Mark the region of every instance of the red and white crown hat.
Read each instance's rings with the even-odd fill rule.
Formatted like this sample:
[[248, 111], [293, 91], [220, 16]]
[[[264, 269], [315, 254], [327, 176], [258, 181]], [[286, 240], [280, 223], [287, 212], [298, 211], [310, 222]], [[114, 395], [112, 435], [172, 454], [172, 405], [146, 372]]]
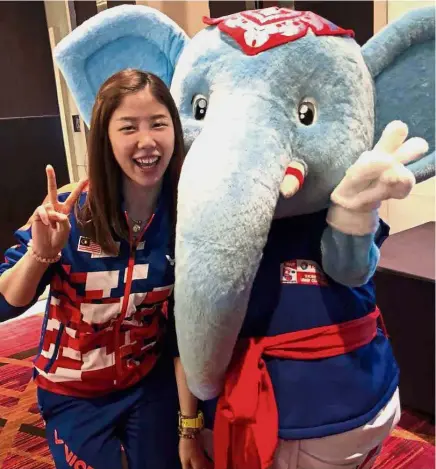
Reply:
[[271, 7], [265, 9], [245, 11], [215, 19], [203, 16], [203, 22], [208, 25], [217, 25], [220, 30], [233, 38], [240, 46], [246, 55], [254, 55], [277, 46], [294, 41], [306, 35], [309, 29], [317, 36], [335, 35], [354, 37], [354, 31], [343, 29], [314, 13], [307, 11], [296, 11], [285, 8]]

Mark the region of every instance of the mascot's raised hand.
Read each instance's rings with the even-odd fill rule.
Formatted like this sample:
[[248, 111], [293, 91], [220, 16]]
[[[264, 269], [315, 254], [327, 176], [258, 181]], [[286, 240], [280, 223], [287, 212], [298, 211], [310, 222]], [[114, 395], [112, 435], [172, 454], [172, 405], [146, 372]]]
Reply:
[[415, 137], [406, 140], [408, 135], [408, 126], [400, 121], [393, 121], [387, 125], [374, 149], [363, 153], [356, 162], [347, 171], [345, 176], [333, 192], [331, 198], [333, 203], [328, 212], [327, 220], [330, 225], [343, 233], [355, 235], [364, 235], [376, 231], [379, 223], [378, 210], [382, 202], [391, 198], [402, 199], [408, 196], [415, 183], [415, 176], [405, 165], [420, 157], [428, 151], [428, 144], [423, 138]]

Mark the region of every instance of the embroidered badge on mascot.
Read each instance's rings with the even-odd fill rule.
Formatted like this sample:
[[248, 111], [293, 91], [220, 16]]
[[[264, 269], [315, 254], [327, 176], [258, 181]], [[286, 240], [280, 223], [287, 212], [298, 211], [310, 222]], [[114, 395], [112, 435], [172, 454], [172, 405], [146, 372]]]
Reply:
[[246, 55], [254, 55], [285, 43], [294, 41], [306, 35], [309, 29], [317, 36], [328, 35], [337, 35], [354, 37], [354, 31], [340, 28], [329, 21], [311, 12], [305, 11], [297, 11], [284, 8], [273, 7], [260, 10], [245, 11], [215, 19], [204, 17], [203, 22], [208, 25], [218, 25], [219, 29], [230, 36], [239, 44]]
[[328, 282], [326, 276], [319, 265], [315, 262], [311, 260], [302, 260], [298, 259], [285, 262], [281, 264], [281, 284], [288, 284], [310, 285], [319, 286], [328, 286]]

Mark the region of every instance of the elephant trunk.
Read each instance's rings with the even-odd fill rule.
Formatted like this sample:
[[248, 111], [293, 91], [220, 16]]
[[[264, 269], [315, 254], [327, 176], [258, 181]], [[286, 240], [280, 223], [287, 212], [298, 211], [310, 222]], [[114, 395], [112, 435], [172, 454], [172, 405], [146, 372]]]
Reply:
[[[214, 115], [208, 115], [203, 131], [193, 144], [186, 158], [179, 185], [176, 254], [175, 314], [180, 354], [192, 392], [202, 399], [210, 399], [220, 393], [226, 368], [230, 360], [237, 336], [245, 316], [252, 284], [259, 265], [270, 228], [285, 170], [291, 156], [286, 144], [278, 138], [279, 132], [283, 135], [283, 129], [277, 130], [271, 122], [262, 122], [257, 115], [249, 119], [250, 100], [239, 99], [220, 100]], [[230, 116], [226, 108], [235, 110]]]

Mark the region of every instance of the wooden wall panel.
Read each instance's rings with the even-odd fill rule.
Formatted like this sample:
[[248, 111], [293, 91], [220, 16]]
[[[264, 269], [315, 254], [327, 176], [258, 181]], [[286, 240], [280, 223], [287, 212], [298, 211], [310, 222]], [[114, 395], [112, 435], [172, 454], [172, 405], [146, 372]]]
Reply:
[[112, 8], [112, 7], [124, 4], [136, 4], [136, 1], [134, 0], [111, 0], [107, 2], [107, 6], [108, 8]]
[[46, 195], [46, 186], [45, 167], [48, 162], [55, 166], [60, 184], [64, 184], [69, 182], [63, 139], [61, 128], [51, 52], [44, 6], [42, 1], [0, 2], [0, 55], [2, 59], [0, 78], [0, 159], [2, 196], [0, 202], [0, 256], [14, 241], [13, 232], [24, 224]]
[[13, 243], [13, 232], [25, 223], [36, 208], [43, 200], [47, 193], [45, 167], [49, 162], [55, 169], [59, 187], [68, 183], [69, 179], [65, 158], [60, 120], [58, 116], [47, 117], [23, 118], [0, 120], [0, 143], [1, 181], [2, 196], [0, 204], [0, 254]]
[[373, 35], [374, 25], [374, 6], [373, 1], [302, 1], [296, 0], [294, 5], [295, 9], [301, 11], [308, 10], [318, 14], [339, 26], [346, 29], [353, 29], [355, 33], [355, 39], [361, 46]]
[[[97, 4], [95, 0], [85, 0], [87, 1], [79, 0], [74, 0], [74, 7], [76, 19], [76, 26], [78, 26], [88, 19], [97, 14]], [[112, 7], [124, 4], [136, 4], [136, 0], [112, 0], [107, 2], [107, 8], [112, 8]]]
[[76, 0], [74, 3], [74, 7], [76, 19], [76, 26], [78, 26], [91, 17], [97, 14], [97, 6], [96, 1], [87, 1]]
[[232, 1], [224, 1], [217, 0], [213, 1], [209, 1], [210, 15], [212, 18], [216, 18], [234, 13], [248, 9], [245, 1], [238, 1], [240, 0]]
[[0, 1], [0, 52], [1, 62], [0, 85], [0, 118], [59, 114], [51, 55], [43, 1]]

